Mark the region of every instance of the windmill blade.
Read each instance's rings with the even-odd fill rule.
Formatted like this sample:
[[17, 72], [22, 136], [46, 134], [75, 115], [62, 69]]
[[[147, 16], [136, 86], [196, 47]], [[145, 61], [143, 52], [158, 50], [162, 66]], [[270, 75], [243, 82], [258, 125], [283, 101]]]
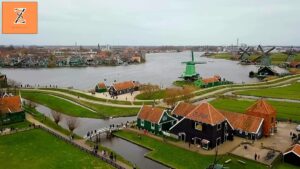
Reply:
[[270, 54], [268, 53], [275, 49], [275, 47], [274, 47], [273, 47], [267, 51], [266, 54]]
[[253, 58], [253, 62], [255, 62], [263, 56], [259, 56], [254, 59]]
[[261, 46], [260, 44], [258, 47], [263, 54], [265, 53], [262, 47]]

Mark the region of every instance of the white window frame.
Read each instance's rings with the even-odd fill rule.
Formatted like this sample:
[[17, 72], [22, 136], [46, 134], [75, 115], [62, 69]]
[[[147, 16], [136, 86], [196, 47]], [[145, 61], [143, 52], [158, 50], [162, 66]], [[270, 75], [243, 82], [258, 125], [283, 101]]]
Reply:
[[221, 124], [217, 124], [217, 131], [218, 131], [222, 129], [222, 124], [220, 123]]
[[155, 130], [155, 123], [152, 123], [151, 121], [151, 129], [154, 130]]
[[141, 126], [145, 127], [144, 126], [144, 120], [141, 119]]
[[161, 123], [158, 127], [158, 130], [161, 131], [162, 131], [162, 127]]

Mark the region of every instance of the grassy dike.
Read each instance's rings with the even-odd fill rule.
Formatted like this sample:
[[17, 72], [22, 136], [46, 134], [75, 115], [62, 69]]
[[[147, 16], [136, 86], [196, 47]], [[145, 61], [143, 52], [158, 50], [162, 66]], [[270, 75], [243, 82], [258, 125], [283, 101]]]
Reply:
[[30, 130], [0, 137], [0, 163], [2, 168], [11, 169], [9, 168], [17, 169], [21, 169], [28, 168], [32, 169], [49, 168], [56, 168], [73, 169], [86, 168], [109, 169], [115, 168], [106, 163], [86, 153], [63, 141], [40, 129], [34, 129]]
[[[222, 110], [240, 113], [245, 113], [246, 109], [256, 102], [253, 100], [239, 100], [231, 98], [219, 98], [209, 102], [216, 108]], [[283, 120], [287, 120], [292, 119], [292, 120], [300, 122], [300, 104], [298, 103], [285, 102], [273, 101], [266, 101], [269, 103], [277, 110], [277, 118]]]
[[[126, 131], [122, 130], [124, 131], [119, 131], [115, 133], [116, 136], [124, 139], [141, 146], [151, 150], [146, 156], [149, 158], [176, 169], [192, 169], [199, 168], [203, 169], [209, 166], [214, 160], [214, 156], [204, 155], [198, 154], [200, 153], [190, 151], [167, 143], [168, 142], [162, 142], [144, 135], [141, 140], [136, 133], [130, 131]], [[220, 162], [222, 163], [228, 159], [232, 159], [232, 163], [225, 165], [226, 167], [230, 167], [230, 169], [252, 169], [254, 168], [259, 169], [263, 169], [267, 167], [257, 163], [253, 161], [242, 159], [241, 160], [245, 161], [246, 165], [236, 162], [239, 158], [231, 156], [223, 156], [217, 158], [222, 158]]]
[[[68, 89], [58, 88], [39, 88], [42, 90], [54, 91], [72, 95], [78, 97], [79, 95], [79, 97], [94, 101], [104, 102], [108, 103], [117, 104], [127, 105], [131, 105], [131, 102], [127, 101], [115, 100], [101, 98], [90, 95], [77, 91]], [[134, 101], [133, 104], [136, 105], [141, 105], [145, 103], [143, 102], [141, 101]]]
[[278, 98], [285, 99], [289, 99], [300, 100], [300, 83], [298, 82], [297, 82], [290, 85], [283, 87], [270, 88], [264, 89], [248, 90], [236, 92], [233, 94], [244, 95], [254, 96], [261, 97]]
[[[54, 94], [56, 93], [51, 94], [46, 92], [41, 91], [41, 92], [37, 91], [23, 90], [21, 92], [22, 97], [26, 99], [31, 100], [35, 102], [46, 106], [52, 109], [71, 116], [81, 117], [98, 118], [105, 118], [113, 116], [115, 117], [126, 116], [131, 116], [136, 115], [139, 109], [140, 108], [130, 108], [116, 107], [97, 104], [94, 104], [86, 101], [82, 101], [60, 94]], [[67, 101], [68, 100], [69, 100], [77, 103], [81, 105], [77, 105], [71, 102]], [[89, 108], [95, 111], [95, 112], [92, 111], [81, 106], [89, 107], [87, 108]], [[54, 97], [57, 96], [59, 97]], [[57, 98], [60, 97], [62, 98]]]

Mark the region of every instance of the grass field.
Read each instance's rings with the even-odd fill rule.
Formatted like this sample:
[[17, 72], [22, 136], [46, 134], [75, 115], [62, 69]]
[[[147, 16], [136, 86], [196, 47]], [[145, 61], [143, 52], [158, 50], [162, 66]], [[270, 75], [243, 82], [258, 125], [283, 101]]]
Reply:
[[153, 92], [153, 94], [151, 95], [147, 95], [144, 93], [142, 93], [136, 96], [136, 99], [141, 100], [155, 100], [164, 98], [165, 94], [166, 94], [166, 90], [160, 90]]
[[[288, 56], [286, 54], [282, 53], [273, 53], [271, 54], [272, 64], [276, 64], [277, 65], [281, 63], [284, 63], [287, 59]], [[208, 57], [211, 57], [209, 58], [224, 59], [231, 60], [233, 57], [234, 56], [230, 53], [218, 53], [214, 54]], [[258, 54], [253, 54], [248, 58], [251, 60], [252, 60], [258, 57], [260, 55]], [[299, 53], [295, 55], [295, 59], [293, 60], [297, 61], [300, 61], [300, 53]]]
[[[152, 150], [152, 151], [145, 155], [150, 158], [177, 169], [193, 169], [197, 168], [204, 169], [210, 165], [214, 161], [214, 156], [201, 155], [195, 152], [180, 148], [170, 144], [156, 140], [152, 138], [146, 136], [142, 136], [140, 140], [136, 133], [131, 132], [127, 131], [120, 131], [114, 134], [118, 136], [125, 139]], [[222, 163], [228, 159], [232, 159], [232, 163], [225, 166], [231, 169], [252, 169], [254, 168], [259, 169], [266, 168], [265, 166], [258, 164], [254, 162], [243, 159], [241, 160], [246, 161], [246, 165], [240, 164], [242, 163], [237, 162], [237, 158], [232, 156], [224, 156], [221, 161]]]
[[[56, 91], [61, 92], [75, 96], [79, 96], [79, 97], [95, 101], [106, 102], [116, 104], [131, 105], [131, 102], [127, 101], [113, 100], [109, 99], [105, 99], [101, 98], [86, 94], [76, 91], [67, 89], [57, 88], [42, 88], [40, 89], [51, 91]], [[144, 103], [142, 102], [133, 102], [133, 104], [137, 105], [141, 105]]]
[[272, 88], [253, 90], [249, 90], [237, 92], [235, 92], [235, 94], [242, 95], [246, 95], [262, 97], [280, 98], [287, 99], [293, 99], [300, 100], [300, 83], [298, 82], [299, 83], [294, 83], [288, 86], [282, 87]]
[[0, 138], [0, 164], [1, 164], [0, 168], [7, 169], [39, 169], [43, 168], [60, 169], [80, 169], [84, 168], [89, 169], [95, 168], [100, 169], [107, 169], [114, 168], [109, 165], [96, 158], [53, 136], [39, 129], [34, 129], [28, 131], [17, 133], [12, 135], [2, 136]]
[[7, 125], [0, 126], [0, 130], [2, 128], [11, 128], [20, 129], [29, 127], [30, 123], [31, 122], [29, 122], [25, 120], [26, 121], [11, 124]]
[[91, 102], [77, 100], [73, 98], [62, 95], [58, 95], [64, 98], [75, 102], [91, 109], [97, 112], [97, 113], [91, 111], [87, 109], [75, 104], [60, 98], [50, 95], [46, 93], [33, 91], [22, 91], [21, 93], [23, 98], [34, 101], [35, 102], [46, 106], [52, 109], [65, 114], [72, 116], [82, 117], [99, 118], [105, 118], [113, 116], [115, 117], [136, 115], [139, 109], [140, 108], [127, 108], [108, 106], [97, 104], [89, 103]]
[[[35, 119], [49, 127], [67, 136], [68, 136], [72, 133], [70, 131], [64, 128], [59, 125], [58, 125], [48, 117], [43, 115], [43, 114], [39, 112], [33, 108], [29, 108], [28, 106], [24, 106], [25, 112], [32, 115], [34, 118]], [[75, 138], [80, 138], [80, 137], [75, 134]]]
[[[278, 119], [287, 120], [291, 119], [292, 120], [300, 122], [300, 104], [298, 103], [285, 102], [271, 101], [266, 101], [269, 103], [277, 110], [277, 117]], [[244, 113], [248, 107], [255, 103], [255, 101], [251, 100], [239, 100], [228, 98], [220, 98], [209, 102], [216, 108], [222, 110], [235, 112]]]

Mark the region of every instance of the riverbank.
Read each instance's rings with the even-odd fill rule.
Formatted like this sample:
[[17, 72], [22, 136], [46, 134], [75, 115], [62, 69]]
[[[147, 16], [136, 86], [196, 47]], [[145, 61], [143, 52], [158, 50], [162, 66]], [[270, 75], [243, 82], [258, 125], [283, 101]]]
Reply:
[[70, 97], [63, 95], [57, 95], [54, 93], [46, 93], [41, 91], [29, 90], [21, 90], [21, 96], [24, 98], [32, 101], [46, 106], [56, 111], [69, 115], [78, 117], [101, 118], [117, 117], [121, 117], [132, 116], [137, 114], [139, 109], [138, 107], [119, 107], [112, 105], [109, 106], [105, 105], [97, 104], [92, 102], [84, 101], [82, 99], [75, 97]]

